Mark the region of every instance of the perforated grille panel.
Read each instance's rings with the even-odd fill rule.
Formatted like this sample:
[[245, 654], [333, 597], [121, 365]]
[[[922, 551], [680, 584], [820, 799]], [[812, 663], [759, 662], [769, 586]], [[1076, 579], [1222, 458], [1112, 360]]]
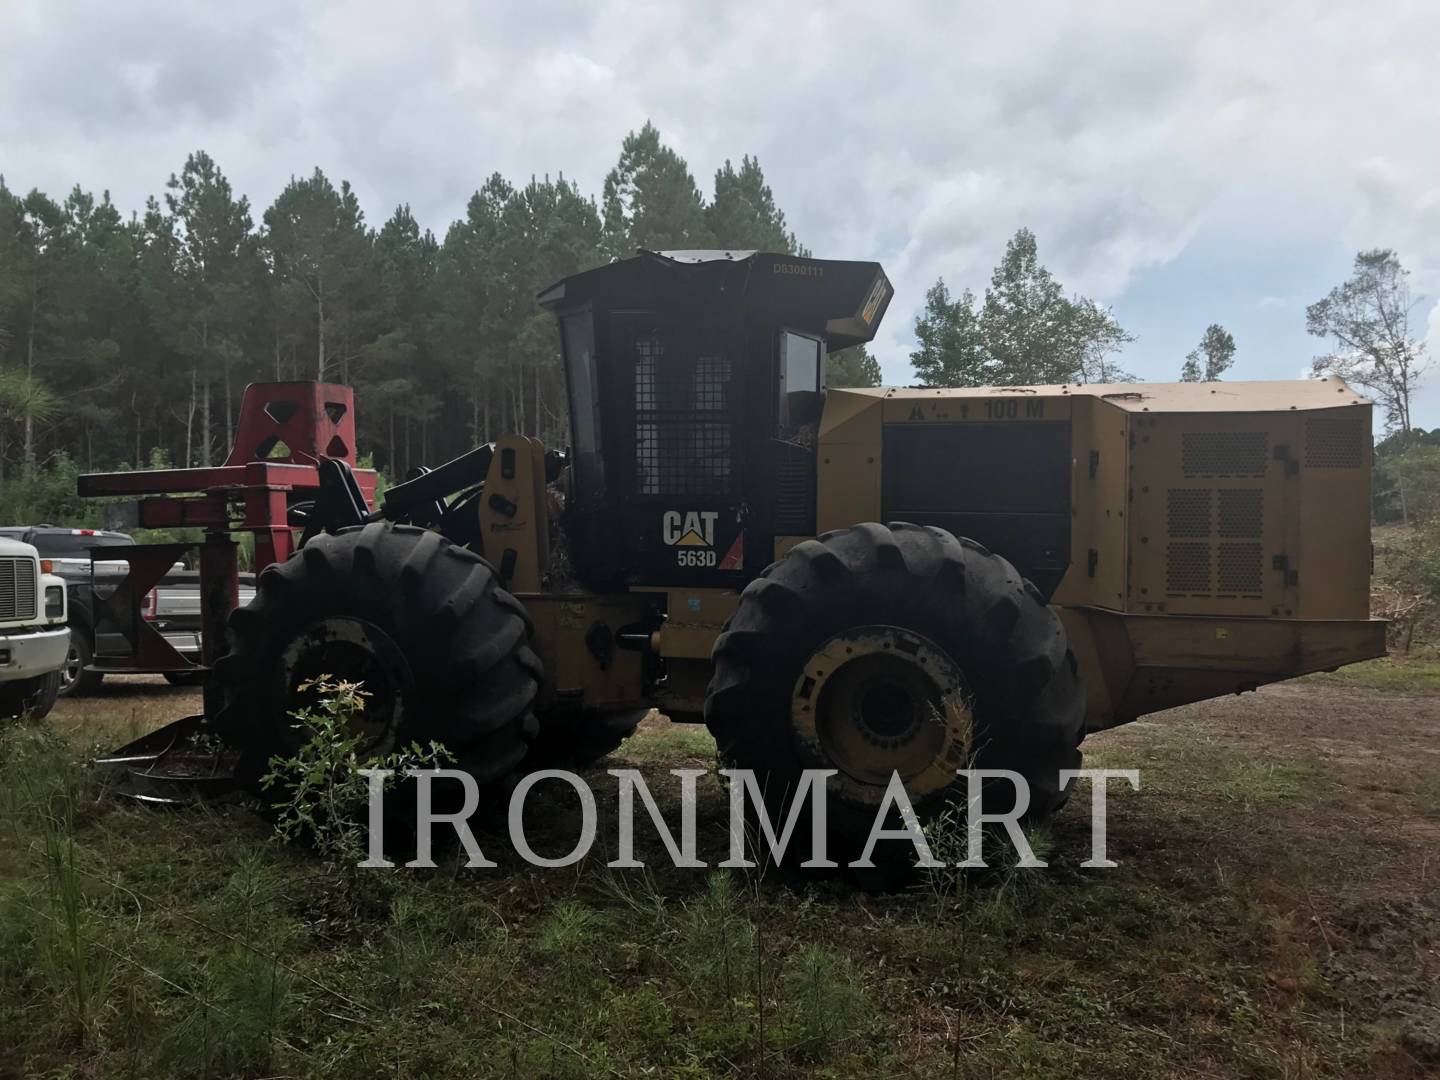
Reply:
[[1211, 591], [1211, 545], [1207, 542], [1172, 542], [1168, 544], [1166, 585], [1167, 593], [1173, 596], [1196, 595], [1208, 595]]
[[1131, 539], [1127, 560], [1128, 608], [1139, 611], [1202, 616], [1283, 616], [1297, 609], [1296, 552], [1287, 549], [1287, 514], [1298, 509], [1300, 487], [1295, 478], [1303, 471], [1303, 414], [1248, 415], [1239, 409], [1228, 414], [1175, 413], [1132, 420], [1129, 500]]
[[1218, 593], [1223, 596], [1261, 597], [1263, 589], [1263, 556], [1261, 543], [1223, 543], [1219, 545], [1218, 564]]
[[690, 357], [668, 354], [658, 337], [643, 337], [635, 340], [636, 492], [642, 495], [728, 495], [733, 491], [732, 428], [728, 410], [732, 368], [728, 356], [712, 355]]
[[1207, 538], [1211, 531], [1211, 491], [1207, 489], [1170, 489], [1167, 493], [1167, 511], [1168, 533], [1171, 538]]
[[1263, 491], [1259, 489], [1220, 489], [1219, 494], [1219, 535], [1222, 539], [1241, 538], [1258, 539], [1262, 536], [1263, 522]]
[[1360, 420], [1355, 418], [1323, 417], [1311, 417], [1306, 420], [1305, 429], [1306, 444], [1304, 461], [1307, 468], [1360, 468], [1363, 462], [1363, 442], [1365, 434]]
[[1188, 476], [1263, 476], [1267, 465], [1268, 438], [1265, 432], [1193, 432], [1183, 434], [1183, 471]]
[[[1218, 598], [1259, 597], [1263, 588], [1263, 557], [1261, 541], [1263, 525], [1263, 488], [1174, 488], [1167, 490], [1167, 547], [1166, 592], [1169, 597]], [[1236, 539], [1256, 542], [1233, 543]]]
[[814, 449], [790, 442], [777, 441], [773, 444], [775, 473], [776, 507], [774, 514], [774, 527], [777, 534], [804, 535], [814, 534], [815, 527], [817, 474]]

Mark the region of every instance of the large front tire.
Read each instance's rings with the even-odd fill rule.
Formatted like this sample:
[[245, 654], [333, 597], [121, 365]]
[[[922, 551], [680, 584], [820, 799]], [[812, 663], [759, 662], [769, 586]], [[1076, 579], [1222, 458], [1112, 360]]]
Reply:
[[313, 699], [300, 687], [322, 675], [363, 683], [369, 698], [359, 719], [365, 736], [363, 751], [373, 757], [415, 743], [440, 742], [483, 788], [508, 778], [526, 755], [536, 727], [531, 708], [544, 670], [529, 646], [531, 623], [521, 603], [499, 586], [496, 571], [486, 560], [422, 528], [375, 523], [313, 538], [297, 555], [261, 574], [253, 602], [231, 615], [232, 650], [215, 665], [213, 677], [224, 698], [219, 722], [226, 740], [242, 749], [241, 779], [254, 789], [272, 756], [292, 754], [305, 739], [291, 715]]
[[[936, 527], [866, 523], [801, 543], [748, 586], [713, 650], [714, 671], [706, 703], [706, 719], [722, 759], [732, 768], [754, 770], [774, 814], [785, 811], [805, 768], [838, 770], [830, 785], [831, 858], [838, 860], [862, 843], [892, 774], [899, 774], [921, 822], [964, 800], [967, 786], [956, 769], [1011, 769], [1029, 785], [1028, 822], [1043, 821], [1061, 808], [1071, 786], [1060, 779], [1062, 770], [1079, 768], [1085, 709], [1083, 688], [1062, 625], [1037, 590], [1004, 559]], [[1008, 785], [992, 784], [986, 790], [987, 810], [1012, 809]]]

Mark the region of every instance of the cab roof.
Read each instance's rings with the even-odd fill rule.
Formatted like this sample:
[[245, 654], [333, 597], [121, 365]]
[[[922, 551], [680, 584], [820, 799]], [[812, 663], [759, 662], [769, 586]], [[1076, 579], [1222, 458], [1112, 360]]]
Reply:
[[1048, 397], [1083, 396], [1098, 397], [1129, 412], [1240, 412], [1310, 410], [1372, 404], [1336, 376], [1315, 379], [1272, 381], [1232, 381], [1201, 383], [1066, 384], [1051, 386], [1023, 386], [944, 388], [917, 387], [848, 389], [844, 392], [894, 399], [974, 398], [1027, 396]]
[[680, 311], [695, 307], [727, 309], [736, 316], [825, 335], [830, 351], [873, 340], [894, 291], [879, 263], [866, 261], [822, 260], [780, 253], [738, 250], [698, 250], [694, 251], [640, 251], [636, 256], [567, 277], [542, 291], [537, 298], [542, 307], [561, 312], [592, 305], [598, 309]]

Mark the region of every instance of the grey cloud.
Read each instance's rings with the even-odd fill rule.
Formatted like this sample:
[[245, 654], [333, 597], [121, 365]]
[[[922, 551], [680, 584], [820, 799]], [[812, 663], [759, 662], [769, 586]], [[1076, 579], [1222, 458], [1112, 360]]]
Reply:
[[[788, 5], [772, 1], [723, 4], [637, 3], [345, 5], [21, 4], [0, 47], [0, 168], [13, 186], [112, 188], [122, 207], [138, 207], [194, 147], [205, 146], [261, 211], [288, 177], [318, 166], [353, 183], [372, 222], [407, 200], [424, 223], [441, 232], [484, 178], [497, 169], [513, 179], [562, 171], [595, 195], [625, 133], [651, 118], [688, 160], [703, 189], [722, 160], [755, 152], [799, 237], [819, 254], [881, 258], [900, 290], [880, 343], [891, 378], [903, 377], [910, 322], [927, 286], [942, 273], [954, 287], [982, 287], [1007, 237], [1024, 224], [1036, 229], [1045, 259], [1067, 285], [1111, 302], [1146, 269], [1176, 258], [1206, 228], [1400, 248], [1425, 282], [1439, 272], [1440, 99], [1431, 90], [1440, 16], [1432, 4], [1245, 3], [1234, 0], [1194, 8], [1140, 2], [1079, 5]], [[1256, 295], [1288, 291], [1278, 280], [1256, 284]]]

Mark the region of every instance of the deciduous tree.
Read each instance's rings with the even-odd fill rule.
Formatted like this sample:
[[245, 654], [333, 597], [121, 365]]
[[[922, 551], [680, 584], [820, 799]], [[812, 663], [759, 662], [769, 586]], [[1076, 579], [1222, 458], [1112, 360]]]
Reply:
[[1356, 254], [1351, 278], [1305, 310], [1307, 332], [1332, 342], [1334, 349], [1313, 359], [1314, 375], [1337, 375], [1372, 392], [1383, 410], [1388, 428], [1403, 433], [1411, 431], [1411, 402], [1429, 366], [1424, 343], [1411, 332], [1410, 317], [1415, 305], [1409, 286], [1409, 275], [1392, 249], [1373, 249]]
[[1218, 381], [1226, 370], [1232, 366], [1235, 347], [1234, 337], [1219, 324], [1211, 324], [1203, 334], [1200, 344], [1187, 355], [1180, 374], [1180, 382], [1207, 382]]
[[1116, 364], [1113, 355], [1134, 338], [1124, 331], [1107, 308], [1084, 296], [1068, 297], [1048, 269], [1039, 262], [1035, 236], [1023, 228], [1010, 241], [981, 302], [968, 290], [953, 299], [942, 278], [927, 293], [925, 306], [915, 325], [918, 347], [910, 356], [917, 375], [925, 385], [977, 386], [1129, 381], [1133, 378]]

